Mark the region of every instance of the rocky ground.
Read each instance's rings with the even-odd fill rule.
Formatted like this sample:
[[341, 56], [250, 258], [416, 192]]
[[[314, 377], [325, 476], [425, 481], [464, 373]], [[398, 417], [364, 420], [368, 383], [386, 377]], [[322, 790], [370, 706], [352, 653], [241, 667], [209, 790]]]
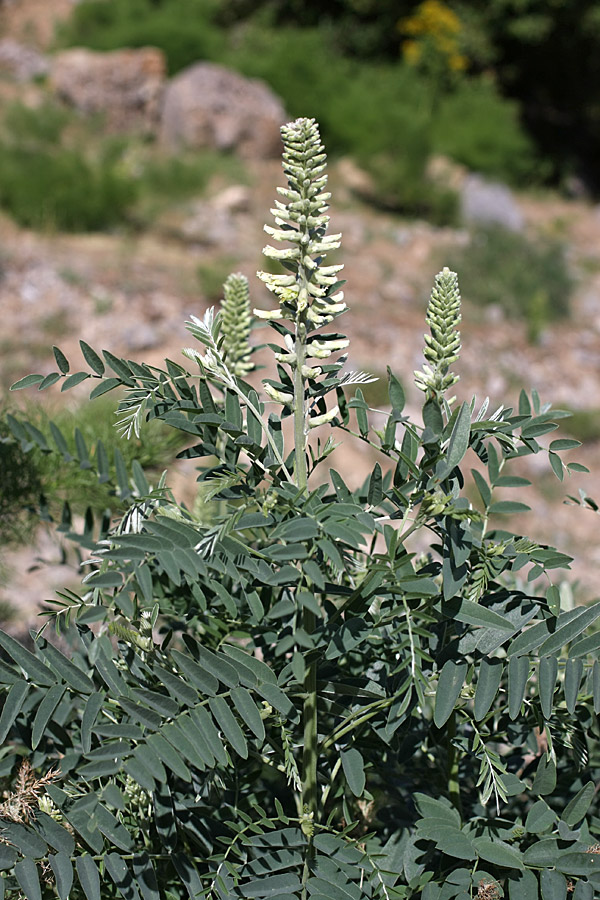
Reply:
[[[79, 360], [78, 338], [121, 355], [159, 365], [166, 355], [178, 359], [181, 347], [189, 343], [183, 323], [190, 313], [200, 315], [213, 301], [197, 276], [198, 269], [215, 274], [229, 266], [251, 277], [254, 306], [269, 306], [269, 297], [253, 274], [262, 264], [260, 249], [266, 241], [262, 229], [282, 176], [277, 160], [249, 161], [249, 185], [212, 183], [207, 196], [192, 199], [161, 217], [145, 232], [84, 235], [39, 234], [19, 229], [5, 216], [0, 216], [0, 382], [3, 388], [30, 371], [46, 372], [54, 368], [50, 347], [57, 342], [71, 360]], [[545, 329], [537, 345], [529, 344], [524, 323], [505, 319], [499, 308], [478, 309], [475, 297], [465, 299], [459, 397], [489, 397], [493, 409], [502, 402], [516, 402], [520, 388], [537, 388], [544, 402], [589, 410], [600, 410], [600, 207], [586, 201], [524, 195], [515, 200], [527, 229], [559, 232], [569, 248], [569, 261], [577, 280], [570, 318]], [[433, 277], [451, 250], [469, 241], [466, 230], [442, 229], [379, 212], [358, 200], [351, 188], [354, 182], [345, 163], [331, 167], [332, 229], [344, 233], [339, 259], [345, 263], [346, 295], [350, 310], [340, 323], [351, 338], [349, 369], [366, 369], [384, 377], [387, 363], [406, 384], [410, 409], [418, 414], [419, 396], [411, 387], [413, 370], [420, 366], [425, 307]], [[534, 459], [523, 468], [536, 480], [536, 490], [527, 492], [532, 512], [520, 520], [519, 529], [576, 556], [570, 578], [581, 585], [580, 598], [595, 597], [600, 570], [599, 521], [595, 514], [564, 503], [566, 496], [581, 489], [600, 499], [600, 444], [592, 443], [573, 453], [572, 458], [588, 465], [593, 474], [575, 476], [561, 484]], [[13, 572], [4, 596], [24, 609], [32, 609], [74, 573], [63, 569], [27, 571], [37, 548], [5, 555]], [[38, 17], [33, 5], [6, 2], [0, 6], [0, 22], [8, 34], [21, 39], [35, 27], [34, 43], [43, 48], [57, 15], [67, 14], [73, 3], [41, 2]], [[361, 482], [371, 461], [364, 449], [346, 443], [337, 450], [333, 463], [353, 483]], [[73, 402], [74, 392], [66, 398], [47, 393], [48, 402]], [[44, 539], [41, 550], [44, 555], [54, 552]]]

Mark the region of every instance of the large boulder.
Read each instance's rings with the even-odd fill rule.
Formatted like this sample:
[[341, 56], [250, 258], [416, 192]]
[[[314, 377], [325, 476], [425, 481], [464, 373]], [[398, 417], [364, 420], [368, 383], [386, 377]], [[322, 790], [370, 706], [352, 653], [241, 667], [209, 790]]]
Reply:
[[129, 131], [155, 132], [158, 124], [165, 82], [166, 65], [164, 55], [159, 49], [148, 47], [139, 49], [124, 49], [106, 53], [101, 53], [79, 48], [64, 51], [54, 58], [50, 76], [50, 83], [56, 93], [65, 101], [83, 113], [103, 115], [108, 129], [114, 132]]
[[201, 62], [188, 67], [170, 81], [165, 91], [160, 130], [161, 139], [164, 145], [172, 149], [183, 147], [231, 150], [246, 158], [278, 157], [281, 151], [280, 127], [286, 120], [285, 110], [280, 99], [261, 81], [247, 79], [229, 69], [213, 63]]

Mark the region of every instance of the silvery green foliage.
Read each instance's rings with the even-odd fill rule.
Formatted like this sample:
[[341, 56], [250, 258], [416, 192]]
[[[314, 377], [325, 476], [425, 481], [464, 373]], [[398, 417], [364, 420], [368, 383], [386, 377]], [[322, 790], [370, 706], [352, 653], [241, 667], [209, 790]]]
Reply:
[[[160, 420], [190, 436], [183, 457], [197, 461], [202, 509], [189, 510], [170, 495], [167, 474], [153, 488], [139, 465], [126, 470], [121, 455], [77, 440], [74, 459], [56, 426], [48, 436], [15, 417], [8, 425], [26, 452], [34, 446], [111, 484], [126, 512], [77, 531], [67, 508], [60, 528], [91, 552], [80, 591], [61, 591], [52, 616], [64, 643], [59, 648], [39, 633], [28, 646], [1, 632], [0, 773], [7, 793], [0, 803], [0, 886], [8, 897], [149, 900], [263, 900], [442, 900], [483, 898], [592, 900], [600, 885], [599, 824], [595, 786], [600, 780], [598, 713], [600, 709], [600, 603], [574, 607], [558, 573], [571, 558], [502, 525], [528, 508], [507, 493], [529, 483], [511, 468], [521, 457], [543, 453], [559, 480], [584, 468], [560, 458], [578, 442], [551, 436], [563, 414], [522, 391], [517, 408], [445, 400], [459, 350], [460, 303], [456, 276], [446, 269], [438, 275], [427, 315], [426, 366], [415, 378], [426, 395], [421, 420], [407, 417], [402, 383], [389, 371], [387, 413], [374, 429], [360, 373], [340, 374], [346, 338], [316, 333], [343, 310], [335, 273], [323, 266], [323, 257], [340, 239], [326, 236], [325, 158], [315, 123], [301, 118], [283, 130], [287, 184], [271, 231], [288, 275], [262, 275], [279, 303], [266, 317], [274, 330], [277, 380], [245, 382], [227, 341], [248, 339], [222, 310], [191, 318], [187, 328], [202, 348], [185, 350], [194, 372], [168, 359], [163, 370], [81, 345], [87, 368], [73, 373], [64, 354], [55, 347], [56, 372], [23, 378], [15, 387], [93, 384], [92, 397], [122, 386], [121, 427], [130, 432], [144, 418]], [[350, 435], [378, 459], [364, 485], [353, 491], [328, 460], [337, 440]], [[332, 429], [325, 442], [306, 439], [312, 422]], [[293, 414], [294, 440], [287, 448], [281, 418]], [[334, 391], [337, 402], [333, 414], [323, 399]]]

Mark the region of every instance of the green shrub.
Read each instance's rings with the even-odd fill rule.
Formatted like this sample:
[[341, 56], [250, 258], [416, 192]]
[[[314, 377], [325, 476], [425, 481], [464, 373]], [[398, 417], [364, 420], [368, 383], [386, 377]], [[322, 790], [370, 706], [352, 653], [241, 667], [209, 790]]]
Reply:
[[465, 299], [474, 306], [498, 305], [508, 316], [524, 318], [528, 324], [531, 339], [535, 340], [547, 324], [567, 315], [573, 284], [562, 244], [541, 238], [535, 239], [497, 227], [475, 230], [467, 247], [446, 257], [450, 265], [461, 271], [461, 285]]
[[21, 226], [38, 229], [56, 229], [68, 231], [89, 231], [105, 229], [121, 222], [136, 196], [136, 186], [130, 178], [119, 170], [119, 158], [123, 144], [113, 141], [99, 142], [99, 149], [88, 155], [77, 145], [82, 136], [86, 137], [86, 126], [75, 116], [56, 104], [50, 103], [34, 110], [17, 104], [9, 108], [3, 118], [0, 141], [0, 204]]
[[169, 74], [173, 75], [183, 68], [201, 59], [218, 57], [223, 50], [225, 41], [223, 31], [214, 24], [214, 15], [220, 4], [214, 0], [121, 0], [115, 3], [104, 0], [85, 0], [76, 6], [66, 25], [62, 26], [59, 33], [59, 41], [62, 46], [87, 46], [98, 51], [108, 51], [128, 47], [156, 46], [163, 50], [166, 56]]
[[432, 143], [436, 152], [444, 154], [473, 170], [514, 184], [541, 183], [548, 173], [535, 154], [532, 142], [520, 124], [517, 102], [501, 97], [492, 83], [484, 79], [477, 81], [460, 81], [457, 89], [442, 98], [433, 123]]
[[[571, 561], [561, 552], [503, 528], [504, 517], [529, 509], [506, 493], [529, 482], [510, 471], [526, 455], [545, 453], [557, 478], [585, 470], [560, 458], [577, 441], [547, 441], [561, 416], [532, 392], [490, 414], [473, 399], [456, 400], [461, 310], [457, 275], [446, 268], [437, 275], [427, 311], [424, 363], [414, 382], [423, 395], [422, 418], [406, 416], [404, 387], [388, 369], [387, 410], [375, 428], [361, 390], [370, 375], [345, 371], [347, 338], [328, 328], [345, 310], [338, 272], [328, 255], [340, 247], [339, 235], [328, 235], [325, 157], [315, 121], [301, 119], [283, 128], [286, 187], [281, 193], [265, 256], [285, 262], [285, 273], [258, 273], [274, 296], [274, 309], [254, 311], [273, 329], [274, 377], [250, 377], [248, 284], [242, 275], [229, 282], [227, 309], [186, 323], [195, 346], [183, 349], [186, 366], [167, 360], [162, 370], [83, 347], [88, 370], [72, 375], [66, 357], [55, 348], [56, 372], [24, 377], [14, 388], [88, 381], [92, 398], [122, 386], [118, 432], [136, 437], [144, 419], [158, 419], [189, 437], [185, 457], [197, 460], [201, 502], [192, 512], [174, 501], [163, 482], [153, 491], [134, 466], [132, 491], [125, 467], [116, 465], [117, 487], [131, 504], [124, 516], [105, 528], [93, 550], [81, 592], [61, 592], [54, 623], [72, 644], [70, 657], [40, 635], [29, 650], [2, 632], [0, 739], [8, 749], [0, 760], [6, 791], [1, 807], [3, 888], [40, 900], [40, 876], [65, 899], [73, 883], [91, 900], [116, 897], [175, 900], [184, 894], [205, 900], [437, 900], [565, 898], [569, 881], [576, 900], [591, 900], [600, 884], [595, 786], [600, 778], [600, 634], [588, 630], [600, 617], [600, 601], [585, 607], [563, 606], [557, 573]], [[330, 465], [337, 438], [350, 435], [378, 458], [364, 484], [353, 491]], [[108, 456], [98, 452], [92, 467], [110, 480]], [[209, 523], [203, 505], [216, 500]], [[479, 496], [469, 501], [471, 478]]]

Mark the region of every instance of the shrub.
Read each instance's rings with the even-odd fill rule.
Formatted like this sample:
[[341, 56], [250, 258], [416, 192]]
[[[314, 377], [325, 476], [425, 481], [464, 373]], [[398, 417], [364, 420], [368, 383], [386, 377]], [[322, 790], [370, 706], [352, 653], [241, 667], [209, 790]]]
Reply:
[[[198, 345], [183, 350], [192, 372], [170, 359], [161, 370], [84, 348], [88, 371], [71, 374], [65, 355], [55, 349], [56, 372], [24, 377], [14, 388], [90, 381], [93, 397], [123, 385], [118, 431], [137, 435], [144, 418], [157, 418], [190, 436], [185, 456], [197, 460], [202, 503], [217, 502], [209, 522], [203, 504], [189, 512], [165, 491], [139, 487], [129, 510], [97, 542], [81, 594], [64, 596], [55, 623], [72, 641], [71, 658], [39, 635], [31, 652], [2, 632], [0, 736], [13, 751], [0, 765], [8, 790], [0, 810], [4, 839], [2, 885], [40, 900], [39, 871], [64, 899], [76, 877], [88, 900], [112, 896], [232, 898], [371, 898], [375, 900], [565, 896], [569, 883], [579, 899], [590, 900], [598, 884], [598, 819], [587, 817], [600, 773], [597, 714], [600, 709], [599, 634], [585, 631], [600, 615], [600, 604], [563, 610], [555, 571], [569, 565], [568, 556], [502, 527], [502, 517], [527, 508], [504, 494], [526, 482], [510, 473], [512, 460], [547, 451], [556, 475], [583, 469], [559, 456], [578, 443], [564, 439], [545, 445], [561, 414], [522, 392], [517, 410], [448, 399], [458, 380], [452, 369], [460, 353], [460, 297], [455, 274], [446, 268], [437, 276], [428, 309], [424, 367], [414, 377], [424, 397], [422, 423], [406, 416], [402, 384], [388, 371], [389, 410], [381, 430], [373, 429], [361, 387], [371, 376], [344, 371], [347, 338], [324, 329], [345, 311], [338, 266], [326, 264], [340, 237], [327, 234], [325, 157], [314, 120], [301, 119], [283, 128], [286, 188], [281, 191], [266, 257], [285, 262], [285, 273], [258, 273], [275, 297], [274, 309], [254, 311], [273, 328], [276, 371], [260, 385], [233, 373], [238, 360], [248, 374], [249, 285], [240, 275], [228, 282], [224, 315], [211, 309], [186, 325]], [[364, 485], [353, 492], [329, 461], [335, 445], [330, 429], [338, 436], [350, 433], [379, 457]], [[471, 464], [480, 500], [472, 504], [464, 492]], [[416, 554], [408, 548], [412, 535], [426, 551]]]
[[224, 34], [214, 22], [215, 11], [219, 5], [215, 0], [136, 0], [123, 0], [117, 3], [108, 3], [103, 0], [85, 0], [76, 6], [69, 20], [59, 31], [59, 43], [64, 46], [87, 46], [98, 51], [108, 51], [128, 47], [156, 46], [163, 50], [166, 56], [169, 74], [173, 75], [183, 68], [201, 59], [214, 58], [220, 54], [224, 47]]
[[520, 125], [517, 102], [501, 97], [492, 83], [483, 79], [477, 80], [461, 81], [457, 89], [442, 98], [434, 120], [432, 141], [436, 151], [448, 156], [472, 170], [515, 184], [540, 183], [549, 175], [547, 168], [536, 156], [532, 142]]
[[534, 239], [498, 227], [476, 229], [468, 246], [460, 252], [456, 251], [450, 256], [450, 263], [461, 271], [461, 287], [467, 301], [478, 306], [497, 305], [511, 317], [522, 317], [527, 321], [530, 338], [535, 341], [547, 324], [567, 315], [573, 282], [565, 257], [564, 248], [560, 243], [542, 238]]
[[59, 106], [50, 103], [38, 109], [15, 105], [8, 110], [4, 118], [0, 143], [0, 204], [21, 226], [38, 229], [59, 229], [69, 231], [93, 231], [113, 226], [122, 221], [126, 211], [136, 197], [136, 188], [132, 180], [119, 170], [119, 146], [110, 142], [101, 145], [95, 156], [87, 158], [78, 146], [70, 146], [65, 137], [67, 129], [73, 128], [78, 137], [81, 127], [77, 119]]

